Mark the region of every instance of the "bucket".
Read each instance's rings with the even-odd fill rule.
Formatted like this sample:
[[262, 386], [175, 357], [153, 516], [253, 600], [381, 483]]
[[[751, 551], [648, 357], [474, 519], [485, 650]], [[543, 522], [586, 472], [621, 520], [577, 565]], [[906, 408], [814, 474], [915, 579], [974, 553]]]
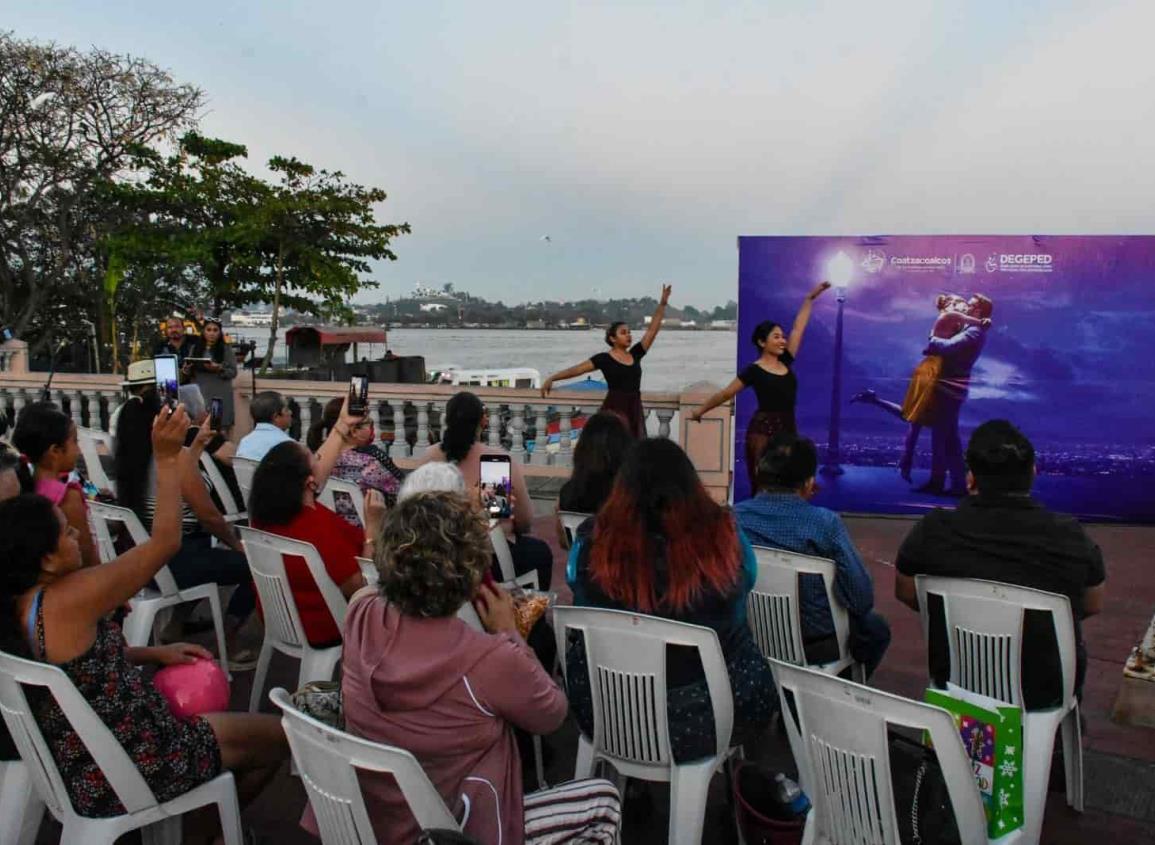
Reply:
[[746, 845], [801, 845], [806, 817], [787, 820], [776, 819], [770, 815], [778, 805], [774, 797], [773, 773], [766, 769], [750, 763], [742, 763], [736, 769], [733, 780], [733, 791], [738, 825]]

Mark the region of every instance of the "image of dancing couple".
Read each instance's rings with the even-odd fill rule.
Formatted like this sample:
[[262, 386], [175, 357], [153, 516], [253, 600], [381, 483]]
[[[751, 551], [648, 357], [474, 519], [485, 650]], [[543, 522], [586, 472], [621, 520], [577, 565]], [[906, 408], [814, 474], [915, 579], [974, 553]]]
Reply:
[[900, 418], [908, 424], [903, 454], [899, 463], [901, 478], [912, 483], [912, 470], [917, 444], [923, 427], [931, 428], [931, 472], [929, 480], [915, 491], [937, 495], [960, 496], [966, 494], [966, 469], [959, 429], [960, 412], [969, 392], [972, 370], [983, 349], [993, 313], [993, 303], [986, 295], [974, 294], [968, 298], [955, 294], [942, 294], [935, 300], [938, 312], [922, 360], [913, 371], [904, 400], [901, 404], [881, 398], [872, 390], [866, 390], [853, 397], [851, 401], [876, 406]]

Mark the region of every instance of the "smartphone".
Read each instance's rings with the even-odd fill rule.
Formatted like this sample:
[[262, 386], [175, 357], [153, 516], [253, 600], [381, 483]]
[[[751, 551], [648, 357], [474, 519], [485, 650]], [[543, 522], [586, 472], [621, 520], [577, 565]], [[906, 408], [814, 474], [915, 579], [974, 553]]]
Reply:
[[220, 431], [223, 417], [223, 401], [220, 397], [215, 397], [210, 400], [209, 419], [209, 428], [213, 431]]
[[508, 455], [484, 454], [480, 456], [480, 492], [482, 508], [494, 519], [506, 519], [512, 515], [511, 494], [511, 460]]
[[156, 388], [162, 404], [167, 406], [171, 410], [175, 409], [179, 394], [179, 383], [177, 361], [176, 356], [161, 356], [153, 359]]
[[367, 376], [352, 376], [350, 382], [348, 408], [350, 415], [363, 416], [368, 412], [368, 398], [369, 380]]

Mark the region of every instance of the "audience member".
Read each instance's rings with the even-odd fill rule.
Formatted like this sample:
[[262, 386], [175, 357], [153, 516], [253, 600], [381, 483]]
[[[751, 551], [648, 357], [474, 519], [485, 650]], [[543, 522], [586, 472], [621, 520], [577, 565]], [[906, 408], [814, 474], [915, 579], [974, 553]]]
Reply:
[[[478, 589], [491, 558], [485, 520], [458, 495], [451, 493], [420, 493], [404, 498], [387, 514], [375, 560], [380, 573], [380, 594], [366, 589], [352, 599], [345, 621], [342, 690], [346, 727], [351, 733], [412, 751], [455, 817], [464, 819], [464, 832], [483, 845], [559, 842], [615, 843], [620, 810], [617, 789], [606, 780], [579, 781], [523, 796], [520, 761], [511, 726], [538, 734], [555, 731], [566, 719], [566, 697], [518, 635], [510, 595], [493, 588]], [[379, 842], [413, 842], [420, 833], [393, 778], [365, 775], [362, 784]], [[462, 603], [479, 594], [478, 612], [489, 634], [473, 630], [454, 615]]]
[[464, 478], [456, 466], [441, 462], [434, 462], [421, 465], [407, 475], [397, 495], [396, 501], [400, 502], [411, 496], [427, 492], [444, 492], [455, 493], [466, 498], [467, 490]]
[[[635, 442], [620, 415], [605, 411], [594, 414], [587, 420], [574, 451], [572, 473], [559, 492], [558, 509], [562, 511], [595, 514], [608, 497], [618, 470], [628, 449]], [[559, 522], [559, 536], [563, 548], [568, 548], [568, 539]]]
[[13, 436], [13, 443], [32, 464], [36, 493], [48, 499], [60, 508], [67, 518], [69, 526], [76, 531], [84, 567], [100, 564], [99, 552], [89, 526], [87, 502], [82, 484], [70, 478], [80, 455], [77, 425], [52, 402], [34, 402], [25, 407], [19, 417]]
[[236, 451], [236, 457], [257, 461], [263, 459], [269, 450], [280, 443], [293, 440], [288, 432], [292, 424], [293, 418], [292, 410], [283, 396], [275, 391], [262, 391], [254, 396], [250, 403], [250, 411], [255, 427], [239, 441]]
[[[253, 527], [314, 545], [327, 572], [346, 598], [365, 585], [356, 556], [371, 557], [386, 505], [379, 492], [372, 490], [365, 496], [367, 531], [346, 521], [316, 500], [317, 458], [299, 443], [285, 442], [272, 448], [258, 466], [254, 474], [249, 503], [250, 522]], [[340, 631], [304, 559], [297, 555], [284, 555], [284, 565], [299, 616], [310, 644], [316, 648], [328, 647], [340, 642]]]
[[[921, 574], [999, 581], [1066, 595], [1070, 601], [1075, 626], [1077, 658], [1076, 693], [1081, 696], [1088, 661], [1080, 620], [1101, 612], [1106, 571], [1100, 550], [1074, 518], [1049, 511], [1029, 495], [1035, 476], [1035, 452], [1030, 440], [1006, 420], [990, 420], [974, 430], [966, 450], [968, 495], [955, 510], [935, 509], [922, 518], [910, 532], [897, 553], [895, 595], [901, 601], [917, 611], [918, 599], [914, 577]], [[1024, 704], [1029, 710], [1057, 705], [1061, 696], [1061, 670], [1053, 624], [1047, 613], [1028, 611], [1024, 620], [1022, 674]], [[950, 661], [942, 636], [931, 636], [929, 644], [932, 678], [941, 683], [947, 679]], [[930, 606], [933, 627], [943, 628], [941, 601]]]
[[[18, 454], [5, 443], [0, 442], [0, 503], [18, 496], [23, 492], [32, 492], [33, 483], [26, 465], [22, 462]], [[0, 718], [0, 763], [19, 759], [18, 753], [4, 722]]]
[[[255, 608], [255, 595], [247, 560], [236, 532], [213, 501], [211, 481], [201, 472], [182, 475], [182, 494], [185, 504], [182, 512], [180, 548], [168, 563], [169, 570], [181, 589], [206, 583], [235, 587], [226, 611], [226, 632], [229, 639], [230, 666], [238, 672], [255, 665], [255, 656], [250, 650], [237, 647], [234, 637]], [[118, 417], [116, 442], [117, 496], [119, 504], [136, 512], [147, 530], [152, 531], [157, 479], [157, 469], [148, 433], [160, 411], [160, 400], [155, 388], [145, 387], [123, 407]], [[199, 465], [201, 455], [215, 434], [202, 425], [187, 448], [190, 457]]]
[[[375, 433], [373, 419], [367, 414], [360, 417], [354, 417], [350, 429], [350, 439], [345, 443], [332, 473], [336, 477], [356, 483], [363, 491], [376, 490], [383, 495], [387, 508], [394, 505], [405, 473], [397, 467], [385, 451], [375, 441]], [[326, 404], [321, 418], [310, 427], [305, 440], [312, 451], [319, 449], [338, 421], [344, 398], [335, 397]], [[360, 525], [354, 506], [348, 497], [339, 495], [335, 497], [336, 513], [352, 524]]]
[[[869, 678], [890, 644], [891, 634], [887, 620], [874, 610], [873, 582], [840, 517], [835, 512], [813, 505], [808, 500], [814, 493], [818, 454], [813, 442], [792, 432], [779, 432], [769, 442], [755, 471], [759, 494], [734, 506], [736, 521], [753, 544], [831, 559], [836, 565], [834, 595], [848, 612], [850, 623], [849, 653], [864, 666]], [[821, 576], [802, 575], [800, 585], [800, 604], [803, 643], [808, 663], [825, 663], [838, 659], [839, 649], [827, 596]]]
[[[159, 801], [172, 800], [216, 776], [223, 768], [235, 771], [242, 799], [252, 798], [265, 785], [289, 752], [277, 717], [242, 713], [213, 713], [181, 721], [173, 716], [165, 700], [142, 672], [138, 665], [184, 663], [210, 655], [201, 647], [182, 643], [154, 648], [129, 648], [117, 626], [106, 618], [145, 586], [179, 547], [181, 475], [197, 473], [191, 453], [181, 453], [189, 420], [182, 407], [158, 416], [149, 436], [157, 466], [155, 529], [149, 540], [103, 566], [82, 568], [76, 533], [59, 509], [43, 497], [29, 493], [0, 503], [0, 558], [6, 563], [0, 571], [0, 650], [59, 666], [120, 742]], [[52, 696], [32, 689], [28, 697], [77, 813], [96, 818], [125, 813], [124, 807]]]
[[[752, 548], [728, 510], [715, 502], [705, 490], [685, 452], [669, 439], [658, 438], [639, 441], [627, 454], [609, 498], [593, 520], [587, 520], [579, 529], [567, 563], [567, 577], [576, 605], [628, 610], [711, 627], [716, 631], [727, 662], [734, 703], [734, 744], [747, 742], [765, 728], [776, 705], [771, 671], [753, 639], [746, 617], [747, 596], [755, 581], [756, 567]], [[706, 683], [697, 653], [676, 649], [668, 656], [669, 714], [675, 759], [683, 763], [715, 752], [714, 722]], [[567, 645], [567, 674], [571, 701], [580, 729], [589, 737], [592, 733], [592, 712], [583, 642], [575, 636]]]
[[176, 356], [179, 369], [179, 382], [186, 385], [191, 380], [195, 364], [185, 359], [204, 356], [204, 341], [199, 337], [186, 333], [184, 321], [178, 316], [172, 315], [166, 321], [164, 338], [154, 346], [153, 356]]
[[[502, 447], [488, 446], [480, 442], [480, 435], [489, 425], [488, 416], [483, 405], [476, 395], [464, 391], [456, 394], [447, 402], [443, 422], [443, 438], [441, 443], [429, 447], [420, 462], [448, 462], [458, 467], [475, 497], [480, 497], [480, 456], [490, 454], [509, 455]], [[537, 570], [538, 584], [544, 590], [548, 590], [552, 580], [553, 557], [548, 544], [530, 535], [534, 515], [532, 503], [521, 465], [518, 461], [511, 460], [512, 504], [512, 536], [509, 543], [517, 575]]]
[[225, 340], [222, 323], [218, 318], [209, 317], [204, 320], [202, 356], [212, 361], [194, 363], [190, 381], [199, 386], [207, 403], [216, 398], [221, 401], [222, 415], [219, 431], [226, 434], [233, 425], [235, 420], [233, 385], [237, 372], [236, 358], [232, 346]]

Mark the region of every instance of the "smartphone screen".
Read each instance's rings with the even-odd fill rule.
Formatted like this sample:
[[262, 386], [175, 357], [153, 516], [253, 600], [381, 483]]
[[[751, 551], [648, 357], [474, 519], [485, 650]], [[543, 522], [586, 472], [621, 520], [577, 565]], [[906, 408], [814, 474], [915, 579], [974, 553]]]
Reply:
[[179, 384], [177, 362], [176, 356], [161, 356], [153, 359], [154, 363], [155, 381], [158, 394], [162, 403], [175, 409], [179, 393]]
[[209, 428], [213, 431], [220, 431], [223, 417], [223, 403], [222, 399], [218, 397], [213, 397], [210, 402], [210, 411]]
[[490, 517], [496, 519], [508, 518], [512, 515], [511, 494], [511, 464], [509, 456], [495, 455], [481, 455], [480, 460], [480, 488], [481, 504]]
[[351, 415], [363, 416], [367, 413], [368, 407], [368, 393], [369, 381], [367, 376], [353, 376], [350, 382], [348, 408]]

